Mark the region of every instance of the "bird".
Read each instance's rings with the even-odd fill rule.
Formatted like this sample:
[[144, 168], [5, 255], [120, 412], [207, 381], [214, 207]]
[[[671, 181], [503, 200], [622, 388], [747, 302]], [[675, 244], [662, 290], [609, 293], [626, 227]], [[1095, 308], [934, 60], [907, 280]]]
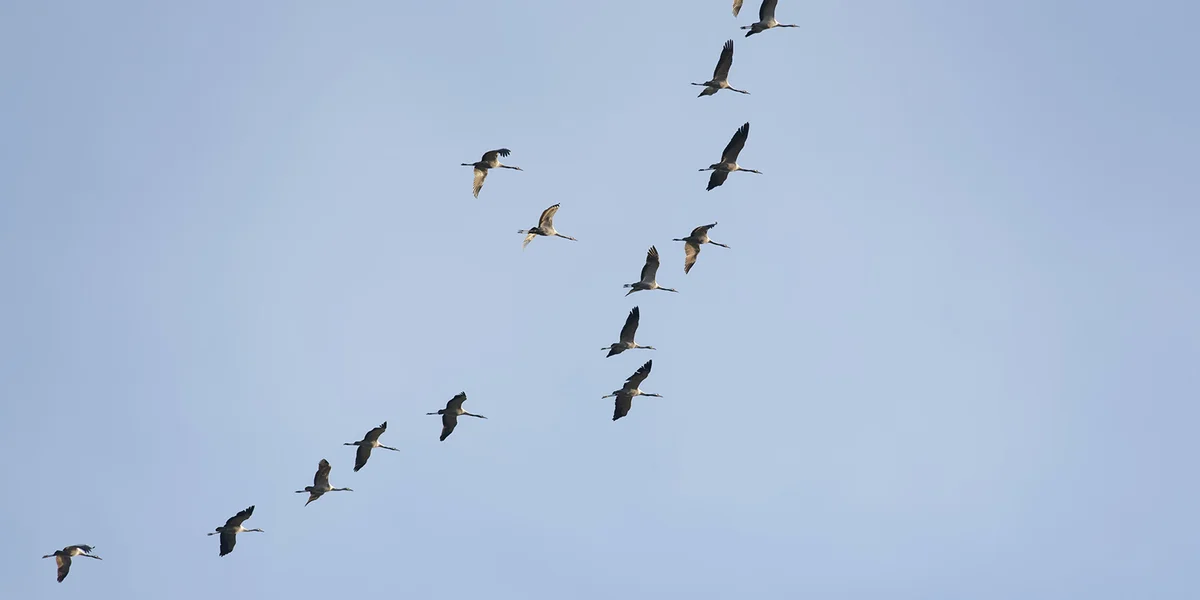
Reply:
[[446, 403], [446, 408], [433, 412], [425, 413], [428, 415], [442, 415], [443, 428], [440, 437], [440, 441], [444, 441], [452, 432], [455, 428], [457, 423], [457, 416], [464, 415], [484, 419], [488, 417], [470, 413], [463, 410], [462, 405], [467, 398], [465, 391], [456, 395]]
[[523, 244], [523, 249], [537, 236], [556, 236], [573, 241], [577, 241], [575, 238], [558, 233], [553, 226], [553, 218], [559, 208], [560, 204], [555, 204], [544, 210], [540, 216], [538, 226], [532, 228], [528, 230], [519, 230], [518, 233], [522, 234], [526, 234]]
[[[775, 18], [774, 13], [778, 0], [763, 0], [760, 6], [759, 13], [759, 21], [748, 26], [742, 26], [741, 29], [745, 30], [749, 30], [745, 37], [753, 35], [775, 27], [798, 27], [798, 25], [792, 24], [780, 24]], [[739, 8], [740, 2], [735, 2], [735, 16]]]
[[355, 465], [353, 471], [358, 472], [367, 462], [370, 457], [373, 448], [381, 448], [393, 451], [400, 451], [396, 448], [385, 446], [379, 443], [379, 438], [387, 429], [387, 421], [367, 432], [362, 440], [343, 444], [348, 445], [358, 446], [356, 453]]
[[43, 559], [53, 557], [56, 559], [57, 569], [57, 581], [61, 583], [67, 576], [69, 572], [73, 556], [84, 556], [102, 561], [101, 557], [91, 554], [95, 547], [83, 544], [67, 546], [61, 550], [57, 550], [50, 554], [42, 556]]
[[656, 273], [660, 265], [659, 255], [656, 247], [651, 246], [648, 252], [645, 264], [641, 272], [641, 279], [637, 282], [629, 284], [624, 284], [623, 288], [631, 288], [626, 296], [637, 291], [646, 290], [655, 290], [655, 289], [677, 293], [677, 290], [660, 286], [656, 281]]
[[499, 157], [506, 157], [510, 154], [510, 150], [506, 148], [491, 150], [484, 153], [480, 161], [472, 163], [461, 163], [461, 166], [472, 166], [474, 170], [473, 194], [477, 198], [484, 182], [487, 176], [488, 170], [494, 168], [504, 168], [522, 171], [520, 167], [504, 165], [499, 162]]
[[322, 458], [314, 477], [314, 485], [310, 486], [306, 486], [303, 490], [296, 491], [295, 493], [310, 493], [309, 498], [305, 505], [306, 506], [313, 501], [320, 498], [324, 493], [334, 491], [354, 491], [349, 488], [332, 488], [329, 482], [329, 476], [331, 469], [330, 463]]
[[717, 222], [712, 224], [699, 226], [694, 229], [690, 235], [684, 238], [676, 238], [672, 240], [685, 242], [685, 265], [684, 263], [685, 274], [688, 273], [694, 264], [700, 251], [700, 246], [707, 243], [726, 248], [730, 246], [712, 241], [708, 235], [708, 230], [716, 226]]
[[631, 407], [632, 397], [638, 396], [663, 397], [655, 393], [647, 393], [640, 390], [639, 385], [649, 376], [652, 366], [652, 360], [649, 360], [627, 379], [622, 388], [602, 397], [603, 398], [616, 397], [612, 420], [615, 421], [627, 415]]
[[706, 190], [711, 190], [723, 184], [730, 172], [741, 171], [762, 174], [760, 171], [744, 168], [737, 164], [737, 158], [744, 146], [749, 134], [749, 123], [747, 122], [737, 130], [722, 153], [721, 161], [699, 171], [712, 171]]
[[749, 92], [731, 87], [727, 80], [728, 76], [733, 60], [733, 41], [728, 39], [725, 43], [711, 80], [704, 83], [692, 83], [692, 85], [701, 86], [705, 86], [705, 89], [700, 93], [698, 97], [713, 95], [722, 89], [727, 89], [744, 94], [749, 94]]
[[639, 307], [635, 306], [630, 312], [620, 333], [620, 341], [602, 349], [608, 351], [606, 358], [619, 354], [628, 349], [647, 349], [654, 350], [655, 348], [648, 346], [639, 345], [634, 341], [640, 318], [640, 312]]
[[252, 505], [227, 520], [224, 526], [216, 528], [214, 532], [206, 534], [210, 536], [220, 534], [220, 556], [224, 556], [232, 552], [236, 543], [236, 534], [243, 532], [263, 532], [263, 530], [258, 528], [250, 529], [244, 528], [243, 524], [254, 512], [255, 506]]
[[743, 4], [743, 0], [734, 0], [732, 8], [733, 16], [737, 17], [738, 14]]

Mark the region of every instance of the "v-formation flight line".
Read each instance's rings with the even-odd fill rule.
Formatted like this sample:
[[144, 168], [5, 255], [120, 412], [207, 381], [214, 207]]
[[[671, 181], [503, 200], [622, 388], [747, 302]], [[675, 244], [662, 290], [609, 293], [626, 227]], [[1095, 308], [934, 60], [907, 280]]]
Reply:
[[[736, 131], [722, 153], [721, 160], [700, 171], [712, 171], [706, 189], [711, 190], [722, 185], [730, 173], [741, 171], [759, 174], [762, 172], [738, 166], [737, 160], [749, 136], [748, 121]], [[640, 391], [640, 386], [650, 375], [653, 360], [648, 360], [627, 379], [621, 388], [601, 398], [614, 398], [613, 422], [627, 415], [636, 396], [663, 397], [659, 394]], [[724, 89], [744, 94], [749, 92], [731, 87], [728, 80], [733, 61], [733, 40], [727, 40], [723, 47], [712, 77], [708, 82], [691, 84], [704, 87], [698, 97], [711, 96]], [[253, 515], [255, 506], [251, 505], [228, 519], [224, 524], [206, 535], [220, 535], [219, 556], [225, 556], [233, 551], [238, 533], [264, 531], [257, 528], [245, 528], [242, 524]], [[507, 147], [485, 152], [479, 161], [461, 165], [473, 167], [473, 194], [477, 199], [490, 169], [501, 168], [522, 171], [520, 167], [502, 164], [499, 160], [512, 154]], [[603, 348], [609, 358], [631, 349], [655, 350], [652, 346], [639, 345], [634, 341], [640, 318], [640, 308], [633, 306], [619, 335], [619, 341]], [[717, 226], [716, 222], [696, 227], [687, 237], [672, 240], [684, 243], [685, 254], [684, 271], [686, 275], [693, 268], [703, 243], [730, 248], [709, 238], [708, 231]], [[623, 285], [629, 289], [626, 296], [638, 291], [655, 290], [674, 292], [678, 290], [658, 285], [656, 278], [660, 262], [656, 247], [650, 246], [638, 282]], [[467, 412], [462, 407], [467, 397], [464, 391], [448, 401], [445, 408], [426, 414], [442, 416], [442, 428], [439, 440], [444, 442], [457, 426], [458, 416], [463, 415], [484, 419], [488, 417]], [[378, 438], [387, 430], [387, 421], [365, 433], [362, 440], [343, 444], [357, 446], [353, 471], [358, 472], [365, 466], [375, 447], [398, 452], [398, 448], [381, 445]], [[554, 204], [542, 212], [537, 226], [517, 232], [525, 235], [522, 250], [536, 237], [558, 237], [573, 241], [577, 240], [556, 230], [552, 221], [560, 205]], [[56, 558], [57, 581], [61, 583], [68, 575], [73, 557], [80, 556], [102, 560], [92, 553], [95, 547], [81, 544], [66, 547], [42, 558]], [[330, 491], [354, 491], [349, 488], [333, 488], [329, 482], [331, 463], [321, 458], [312, 485], [295, 492], [309, 494], [306, 506]], [[760, 5], [758, 22], [740, 28], [747, 31], [747, 37], [778, 27], [794, 28], [798, 25], [778, 23], [774, 15], [778, 0], [763, 0]], [[736, 18], [744, 0], [733, 0], [732, 12]]]

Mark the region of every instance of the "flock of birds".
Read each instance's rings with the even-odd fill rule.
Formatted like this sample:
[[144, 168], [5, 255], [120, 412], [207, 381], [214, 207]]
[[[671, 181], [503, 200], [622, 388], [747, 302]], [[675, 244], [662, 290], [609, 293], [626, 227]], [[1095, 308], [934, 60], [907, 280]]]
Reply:
[[[711, 190], [724, 184], [730, 173], [739, 171], [760, 174], [762, 172], [738, 166], [737, 160], [749, 137], [749, 122], [738, 128], [722, 153], [720, 161], [699, 171], [712, 171], [706, 189]], [[613, 421], [626, 416], [631, 409], [633, 397], [663, 397], [659, 394], [644, 392], [639, 388], [651, 373], [653, 360], [648, 360], [625, 381], [621, 388], [601, 398], [615, 398]], [[255, 506], [251, 505], [230, 518], [207, 536], [219, 535], [219, 556], [225, 556], [233, 551], [239, 533], [264, 531], [257, 528], [245, 528], [244, 523], [254, 514]], [[727, 82], [733, 59], [733, 40], [727, 40], [724, 45], [711, 79], [694, 85], [704, 87], [698, 97], [711, 96], [724, 89], [744, 94], [750, 93], [733, 87]], [[478, 162], [461, 164], [473, 167], [473, 194], [477, 199], [490, 169], [501, 168], [522, 171], [520, 167], [502, 164], [499, 160], [512, 154], [508, 148], [486, 151]], [[650, 246], [638, 281], [622, 286], [629, 289], [626, 295], [645, 290], [678, 291], [661, 285], [657, 281], [660, 259], [657, 247]], [[652, 346], [639, 345], [635, 340], [640, 318], [639, 307], [633, 306], [619, 334], [619, 341], [602, 348], [611, 357], [633, 349], [655, 350]], [[695, 227], [688, 236], [671, 240], [684, 243], [685, 258], [684, 273], [689, 273], [696, 261], [702, 245], [709, 244], [726, 248], [730, 246], [710, 240], [708, 233], [717, 223]], [[367, 464], [373, 450], [377, 448], [396, 451], [400, 449], [380, 444], [379, 439], [387, 428], [387, 421], [367, 431], [361, 440], [343, 444], [357, 447], [353, 471], [358, 472]], [[425, 414], [441, 416], [442, 426], [439, 440], [444, 442], [456, 427], [459, 415], [487, 419], [462, 409], [468, 395], [461, 391], [448, 401], [445, 408]], [[333, 488], [329, 480], [332, 466], [327, 459], [321, 459], [311, 485], [294, 493], [309, 494], [305, 506], [330, 492], [354, 491], [350, 488]], [[68, 576], [73, 557], [80, 556], [101, 560], [91, 545], [70, 545], [41, 558], [56, 558], [58, 583]], [[517, 232], [524, 235], [523, 250], [535, 237], [558, 237], [573, 241], [577, 240], [556, 230], [552, 222], [560, 204], [554, 204], [543, 211], [535, 227]], [[748, 37], [776, 27], [798, 27], [793, 24], [780, 24], [774, 14], [778, 0], [762, 0], [758, 22], [742, 27]], [[743, 0], [734, 0], [732, 7], [735, 18], [741, 9]]]

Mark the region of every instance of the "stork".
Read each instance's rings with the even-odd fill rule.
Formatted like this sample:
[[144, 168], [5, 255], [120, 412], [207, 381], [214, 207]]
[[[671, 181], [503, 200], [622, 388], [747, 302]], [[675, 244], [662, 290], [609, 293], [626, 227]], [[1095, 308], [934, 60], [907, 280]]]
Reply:
[[749, 131], [749, 123], [747, 122], [735, 132], [722, 154], [721, 161], [698, 171], [713, 171], [706, 189], [708, 191], [723, 184], [730, 172], [740, 171], [762, 174], [760, 171], [745, 168], [738, 165], [736, 161], [747, 140]]
[[634, 341], [640, 318], [640, 312], [639, 307], [635, 306], [630, 312], [620, 333], [619, 341], [601, 350], [609, 350], [606, 358], [619, 354], [628, 349], [646, 349], [655, 350], [650, 346], [645, 346], [639, 345]]
[[330, 463], [325, 459], [321, 459], [317, 470], [314, 477], [314, 484], [294, 493], [310, 493], [309, 498], [305, 506], [321, 497], [324, 493], [334, 491], [354, 491], [349, 488], [332, 488], [329, 482], [329, 476], [331, 469]]
[[733, 44], [732, 40], [728, 40], [724, 45], [719, 59], [713, 73], [712, 79], [704, 83], [692, 83], [692, 85], [706, 87], [701, 92], [698, 97], [713, 95], [722, 89], [727, 89], [744, 94], [749, 94], [749, 92], [731, 87], [727, 80], [728, 76], [733, 60]]
[[501, 164], [498, 159], [501, 157], [506, 157], [510, 154], [510, 150], [506, 148], [491, 150], [484, 153], [480, 161], [472, 163], [462, 163], [461, 166], [472, 166], [474, 170], [473, 194], [477, 198], [488, 173], [489, 169], [498, 168], [512, 169], [522, 171], [520, 167]]
[[220, 556], [224, 556], [232, 552], [236, 543], [236, 534], [243, 532], [263, 532], [263, 530], [258, 528], [250, 529], [244, 528], [243, 524], [253, 513], [256, 506], [252, 505], [227, 520], [224, 526], [217, 527], [214, 532], [208, 533], [209, 536], [220, 534]]
[[522, 234], [526, 234], [522, 246], [523, 250], [536, 236], [555, 236], [573, 241], [577, 241], [575, 238], [558, 233], [553, 226], [553, 218], [559, 208], [560, 204], [555, 204], [544, 210], [540, 216], [538, 226], [532, 228], [528, 230], [519, 230], [518, 233]]
[[711, 240], [708, 235], [708, 230], [716, 226], [717, 222], [712, 224], [699, 226], [694, 229], [688, 237], [672, 239], [675, 241], [680, 241], [685, 242], [685, 274], [688, 273], [694, 264], [700, 251], [700, 246], [707, 243], [726, 248], [729, 248], [729, 246]]
[[[775, 27], [788, 27], [793, 28], [799, 26], [794, 24], [780, 24], [775, 18], [774, 13], [778, 0], [763, 0], [760, 6], [759, 13], [759, 21], [748, 26], [742, 26], [741, 29], [745, 30], [749, 30], [745, 37], [753, 35]], [[740, 1], [735, 1], [735, 6], [734, 11], [736, 17], [737, 11], [740, 7]]]
[[627, 379], [622, 388], [602, 397], [603, 398], [615, 397], [615, 406], [612, 420], [615, 421], [627, 415], [631, 408], [632, 398], [636, 396], [663, 397], [659, 394], [642, 392], [639, 388], [640, 384], [649, 376], [652, 366], [652, 360], [649, 360]]
[[646, 290], [660, 290], [678, 293], [677, 290], [660, 286], [656, 281], [656, 274], [660, 264], [659, 254], [655, 247], [651, 246], [648, 252], [645, 264], [641, 272], [641, 277], [639, 281], [631, 284], [624, 284], [623, 288], [630, 288], [626, 295], [627, 296], [637, 291]]
[[447, 402], [446, 407], [435, 412], [425, 413], [428, 415], [442, 415], [443, 428], [439, 440], [443, 441], [452, 433], [456, 426], [458, 415], [464, 415], [484, 419], [488, 417], [467, 412], [462, 408], [462, 404], [467, 398], [466, 392], [460, 392]]
[[56, 559], [57, 569], [57, 580], [60, 584], [67, 576], [71, 566], [73, 556], [83, 556], [99, 560], [103, 560], [101, 558], [92, 554], [94, 547], [87, 545], [71, 545], [42, 557], [43, 559], [53, 557]]
[[393, 451], [400, 451], [396, 448], [385, 446], [379, 443], [379, 437], [387, 430], [387, 423], [385, 420], [381, 425], [370, 430], [365, 434], [362, 440], [343, 444], [346, 445], [358, 446], [356, 453], [355, 465], [353, 471], [358, 472], [367, 462], [370, 457], [373, 448], [380, 448]]

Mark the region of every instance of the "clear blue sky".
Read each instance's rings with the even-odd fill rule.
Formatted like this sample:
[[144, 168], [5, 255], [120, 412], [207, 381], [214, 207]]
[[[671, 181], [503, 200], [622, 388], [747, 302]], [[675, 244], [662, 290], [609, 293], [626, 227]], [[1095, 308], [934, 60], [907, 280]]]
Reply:
[[[734, 20], [727, 1], [639, 3], [531, 2], [9, 2], [0, 4], [0, 437], [8, 489], [0, 500], [0, 596], [7, 598], [194, 599], [372, 594], [402, 598], [631, 598], [1065, 599], [1196, 598], [1200, 593], [1200, 488], [1195, 471], [1200, 417], [1199, 217], [1195, 2], [780, 2], [778, 19], [803, 26], [742, 38], [758, 3]], [[745, 120], [753, 126], [741, 163], [766, 175], [731, 175], [724, 187], [705, 193], [706, 167]], [[655, 369], [643, 388], [667, 396], [636, 400], [628, 418], [612, 423], [609, 393], [650, 356]], [[731, 82], [753, 94], [694, 98], [727, 38], [736, 43]], [[385, 419], [398, 454], [378, 452], [362, 472], [351, 473], [354, 449], [342, 446]], [[652, 243], [664, 254], [659, 281], [682, 292], [623, 295]], [[208, 531], [251, 503], [258, 507], [233, 555], [221, 559]], [[466, 163], [500, 146], [524, 172], [496, 171], [475, 200]], [[61, 586], [45, 553], [71, 543], [95, 544], [104, 561], [79, 563]], [[639, 341], [659, 348], [602, 358], [632, 305], [642, 307]], [[712, 236], [733, 249], [706, 247], [688, 276], [675, 238], [716, 220]], [[300, 494], [322, 457], [333, 462], [332, 484], [356, 489], [306, 506]], [[432, 411], [464, 389], [473, 413], [444, 444]], [[537, 239], [523, 253], [518, 233], [556, 202], [558, 229], [581, 240]]]

